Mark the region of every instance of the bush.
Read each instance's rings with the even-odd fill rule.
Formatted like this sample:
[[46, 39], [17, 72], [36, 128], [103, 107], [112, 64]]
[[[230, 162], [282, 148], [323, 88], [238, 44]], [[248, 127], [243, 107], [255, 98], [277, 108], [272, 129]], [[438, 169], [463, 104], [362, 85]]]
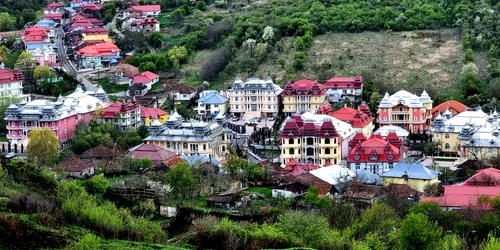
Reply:
[[100, 249], [101, 247], [101, 245], [100, 238], [95, 235], [91, 234], [87, 234], [69, 248], [72, 250], [87, 250]]
[[283, 232], [285, 232], [293, 238], [303, 242], [304, 243], [309, 246], [318, 246], [324, 236], [324, 233], [328, 231], [329, 227], [329, 223], [326, 218], [318, 214], [312, 212], [296, 211], [288, 211], [279, 217], [275, 226]]
[[92, 194], [100, 195], [104, 195], [111, 187], [111, 182], [103, 176], [105, 175], [101, 173], [102, 174], [96, 175], [94, 176], [85, 182], [85, 186], [87, 191]]
[[299, 70], [303, 70], [308, 59], [308, 57], [306, 53], [304, 52], [296, 52], [294, 55], [294, 61], [292, 62], [292, 66], [294, 70], [299, 71]]
[[250, 244], [253, 249], [270, 249], [268, 248], [278, 249], [287, 248], [292, 246], [292, 239], [284, 232], [280, 230], [276, 227], [272, 225], [267, 224], [263, 224], [258, 227], [250, 231], [250, 236], [251, 240]]

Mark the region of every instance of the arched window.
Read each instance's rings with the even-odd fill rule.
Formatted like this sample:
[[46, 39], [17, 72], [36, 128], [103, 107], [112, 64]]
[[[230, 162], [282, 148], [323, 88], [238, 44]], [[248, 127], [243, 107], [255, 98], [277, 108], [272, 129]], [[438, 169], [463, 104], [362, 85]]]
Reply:
[[326, 148], [325, 150], [325, 154], [330, 154], [330, 148]]
[[289, 154], [292, 155], [294, 154], [294, 149], [292, 148], [289, 149]]
[[325, 144], [330, 144], [330, 138], [325, 138]]
[[448, 143], [445, 144], [445, 149], [449, 149], [450, 148], [450, 144]]
[[294, 142], [293, 138], [289, 138], [289, 144], [294, 144]]
[[188, 144], [187, 143], [183, 143], [183, 149], [187, 149], [188, 148]]
[[223, 144], [222, 149], [223, 152], [227, 150], [226, 149], [224, 145]]
[[446, 139], [449, 139], [450, 137], [448, 133], [446, 133], [445, 136]]

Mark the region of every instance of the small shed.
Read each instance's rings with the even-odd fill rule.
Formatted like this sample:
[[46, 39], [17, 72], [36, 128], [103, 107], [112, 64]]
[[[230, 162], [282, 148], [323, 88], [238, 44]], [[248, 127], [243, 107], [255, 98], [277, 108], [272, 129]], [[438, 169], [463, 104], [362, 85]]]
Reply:
[[78, 158], [69, 158], [61, 163], [60, 166], [64, 168], [67, 173], [68, 176], [80, 178], [85, 178], [93, 175], [95, 171], [95, 168], [89, 162], [82, 160]]

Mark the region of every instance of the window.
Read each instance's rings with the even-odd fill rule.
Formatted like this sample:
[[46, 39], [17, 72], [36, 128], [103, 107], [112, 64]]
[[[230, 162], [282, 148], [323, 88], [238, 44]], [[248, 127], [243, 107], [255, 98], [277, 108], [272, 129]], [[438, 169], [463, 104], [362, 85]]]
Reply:
[[449, 139], [450, 137], [448, 133], [446, 133], [445, 136], [446, 139]]
[[334, 148], [333, 154], [337, 154], [337, 150], [338, 149]]
[[268, 97], [268, 101], [271, 101], [271, 97]]
[[445, 144], [445, 149], [450, 149], [450, 144], [448, 143]]
[[292, 155], [294, 154], [294, 149], [292, 148], [289, 149], [289, 154]]
[[271, 105], [268, 105], [268, 109], [271, 109]]
[[307, 138], [306, 141], [307, 145], [313, 145], [314, 143], [314, 139], [312, 138]]
[[234, 100], [237, 101], [238, 101], [238, 97], [235, 97]]
[[355, 163], [356, 169], [360, 169], [360, 163], [356, 163], [356, 165]]
[[55, 122], [52, 122], [52, 127], [55, 127]]
[[188, 144], [187, 143], [183, 143], [183, 148], [186, 149], [188, 148]]
[[[203, 150], [206, 150], [206, 144], [203, 144]], [[225, 151], [224, 148], [223, 151]]]
[[289, 142], [287, 143], [291, 144], [294, 144], [294, 142], [293, 138], [289, 138]]
[[331, 152], [330, 153], [330, 148], [326, 148], [325, 150], [325, 154], [330, 154]]
[[187, 98], [187, 95], [183, 95], [183, 98]]
[[419, 117], [415, 116], [413, 117], [415, 122], [416, 120], [417, 122], [417, 118]]
[[385, 115], [383, 118], [384, 121], [387, 121], [387, 117]]
[[325, 142], [323, 143], [327, 144], [330, 144], [330, 138], [325, 138]]
[[493, 153], [493, 149], [492, 148], [488, 148], [488, 153]]

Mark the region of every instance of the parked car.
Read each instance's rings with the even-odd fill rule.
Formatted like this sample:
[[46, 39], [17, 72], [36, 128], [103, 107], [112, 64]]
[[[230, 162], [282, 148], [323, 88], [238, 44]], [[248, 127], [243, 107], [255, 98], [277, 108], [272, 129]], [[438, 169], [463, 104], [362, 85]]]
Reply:
[[15, 153], [11, 152], [12, 153], [8, 153], [5, 157], [7, 159], [8, 159], [12, 158], [16, 156]]
[[238, 117], [233, 117], [232, 120], [234, 122], [239, 121], [240, 118]]
[[275, 117], [271, 117], [270, 116], [269, 121], [274, 121], [275, 119]]

